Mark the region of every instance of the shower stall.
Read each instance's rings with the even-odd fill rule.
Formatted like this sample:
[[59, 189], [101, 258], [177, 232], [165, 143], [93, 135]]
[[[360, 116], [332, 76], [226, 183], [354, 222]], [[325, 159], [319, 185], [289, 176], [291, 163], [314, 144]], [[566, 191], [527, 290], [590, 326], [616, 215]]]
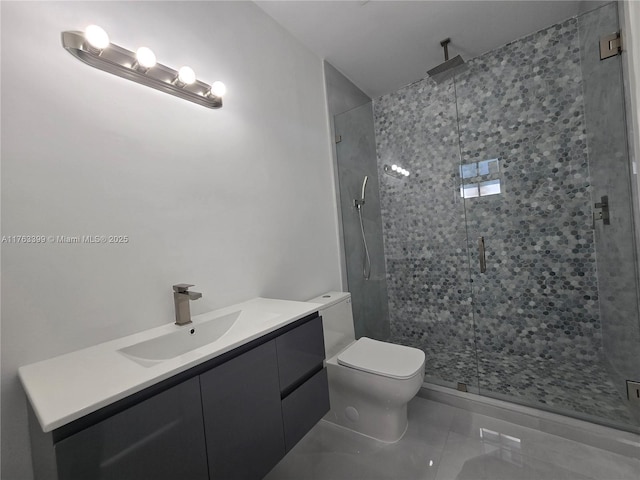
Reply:
[[[600, 38], [619, 31], [617, 5], [613, 2], [500, 47], [477, 58], [468, 59], [463, 70], [438, 83], [429, 77], [334, 117], [342, 219], [348, 284], [353, 296], [356, 333], [421, 348], [426, 354], [426, 381], [633, 431], [640, 431], [640, 408], [627, 393], [640, 378], [640, 346], [639, 289], [634, 231], [632, 182], [636, 181], [627, 146], [621, 56], [600, 59]], [[362, 216], [370, 253], [369, 279], [363, 278], [364, 251], [358, 215]], [[370, 177], [365, 206], [356, 207], [365, 174]], [[391, 166], [406, 169], [410, 175], [394, 175]], [[368, 325], [367, 314], [376, 317], [374, 328]]]

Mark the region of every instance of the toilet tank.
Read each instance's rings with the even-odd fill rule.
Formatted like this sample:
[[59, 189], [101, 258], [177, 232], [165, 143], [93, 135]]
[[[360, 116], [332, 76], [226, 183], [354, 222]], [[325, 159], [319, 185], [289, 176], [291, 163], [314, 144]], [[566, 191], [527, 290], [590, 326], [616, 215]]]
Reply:
[[307, 301], [314, 303], [323, 304], [319, 311], [323, 323], [326, 358], [331, 358], [355, 340], [355, 336], [351, 300], [351, 295], [347, 292], [330, 292]]

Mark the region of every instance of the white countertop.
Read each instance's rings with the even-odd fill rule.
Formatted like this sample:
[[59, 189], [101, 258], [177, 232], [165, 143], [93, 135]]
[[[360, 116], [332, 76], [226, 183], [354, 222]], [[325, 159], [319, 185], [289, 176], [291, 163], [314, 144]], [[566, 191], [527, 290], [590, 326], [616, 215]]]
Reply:
[[[44, 433], [51, 431], [108, 405], [229, 351], [317, 311], [321, 305], [312, 303], [260, 298], [192, 317], [193, 324], [178, 326], [172, 323], [19, 368], [19, 377]], [[181, 329], [190, 329], [201, 323], [239, 310], [241, 314], [233, 326], [218, 340], [186, 353], [150, 366], [144, 366], [128, 358], [117, 350]]]

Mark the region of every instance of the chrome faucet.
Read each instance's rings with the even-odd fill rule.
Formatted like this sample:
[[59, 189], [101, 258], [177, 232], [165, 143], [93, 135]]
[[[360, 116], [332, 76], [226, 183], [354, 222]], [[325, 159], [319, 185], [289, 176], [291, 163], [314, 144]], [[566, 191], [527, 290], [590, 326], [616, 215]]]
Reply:
[[192, 323], [190, 311], [190, 300], [196, 300], [202, 297], [202, 294], [198, 292], [191, 292], [187, 290], [194, 285], [188, 284], [178, 284], [173, 285], [174, 295], [175, 312], [176, 320], [175, 324], [180, 326]]

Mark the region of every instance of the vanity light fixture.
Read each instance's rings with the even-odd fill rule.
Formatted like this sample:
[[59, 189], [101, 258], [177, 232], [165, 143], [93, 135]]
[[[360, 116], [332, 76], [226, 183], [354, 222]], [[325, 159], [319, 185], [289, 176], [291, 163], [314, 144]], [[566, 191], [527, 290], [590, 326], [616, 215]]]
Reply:
[[136, 52], [136, 60], [132, 66], [132, 68], [144, 72], [153, 67], [157, 64], [156, 57], [153, 51], [146, 47], [140, 47]]
[[390, 166], [385, 164], [383, 168], [385, 173], [390, 176], [397, 178], [402, 178], [407, 177], [411, 174], [409, 171], [395, 164]]
[[179, 69], [176, 79], [175, 78], [174, 82], [182, 86], [191, 84], [195, 82], [196, 78], [195, 72], [189, 66], [184, 66]]
[[90, 25], [84, 32], [76, 31], [68, 31], [62, 32], [62, 43], [64, 48], [81, 61], [93, 67], [136, 82], [209, 108], [217, 109], [222, 107], [222, 97], [226, 92], [226, 86], [218, 80], [211, 85], [197, 80], [194, 70], [185, 65], [177, 71], [157, 62], [154, 52], [146, 47], [139, 47], [136, 52], [130, 51], [111, 42], [107, 33], [100, 27], [96, 25]]
[[89, 48], [93, 47], [96, 51], [96, 53], [100, 54], [100, 52], [110, 44], [110, 40], [107, 33], [100, 27], [96, 25], [89, 25], [85, 30], [85, 38]]

